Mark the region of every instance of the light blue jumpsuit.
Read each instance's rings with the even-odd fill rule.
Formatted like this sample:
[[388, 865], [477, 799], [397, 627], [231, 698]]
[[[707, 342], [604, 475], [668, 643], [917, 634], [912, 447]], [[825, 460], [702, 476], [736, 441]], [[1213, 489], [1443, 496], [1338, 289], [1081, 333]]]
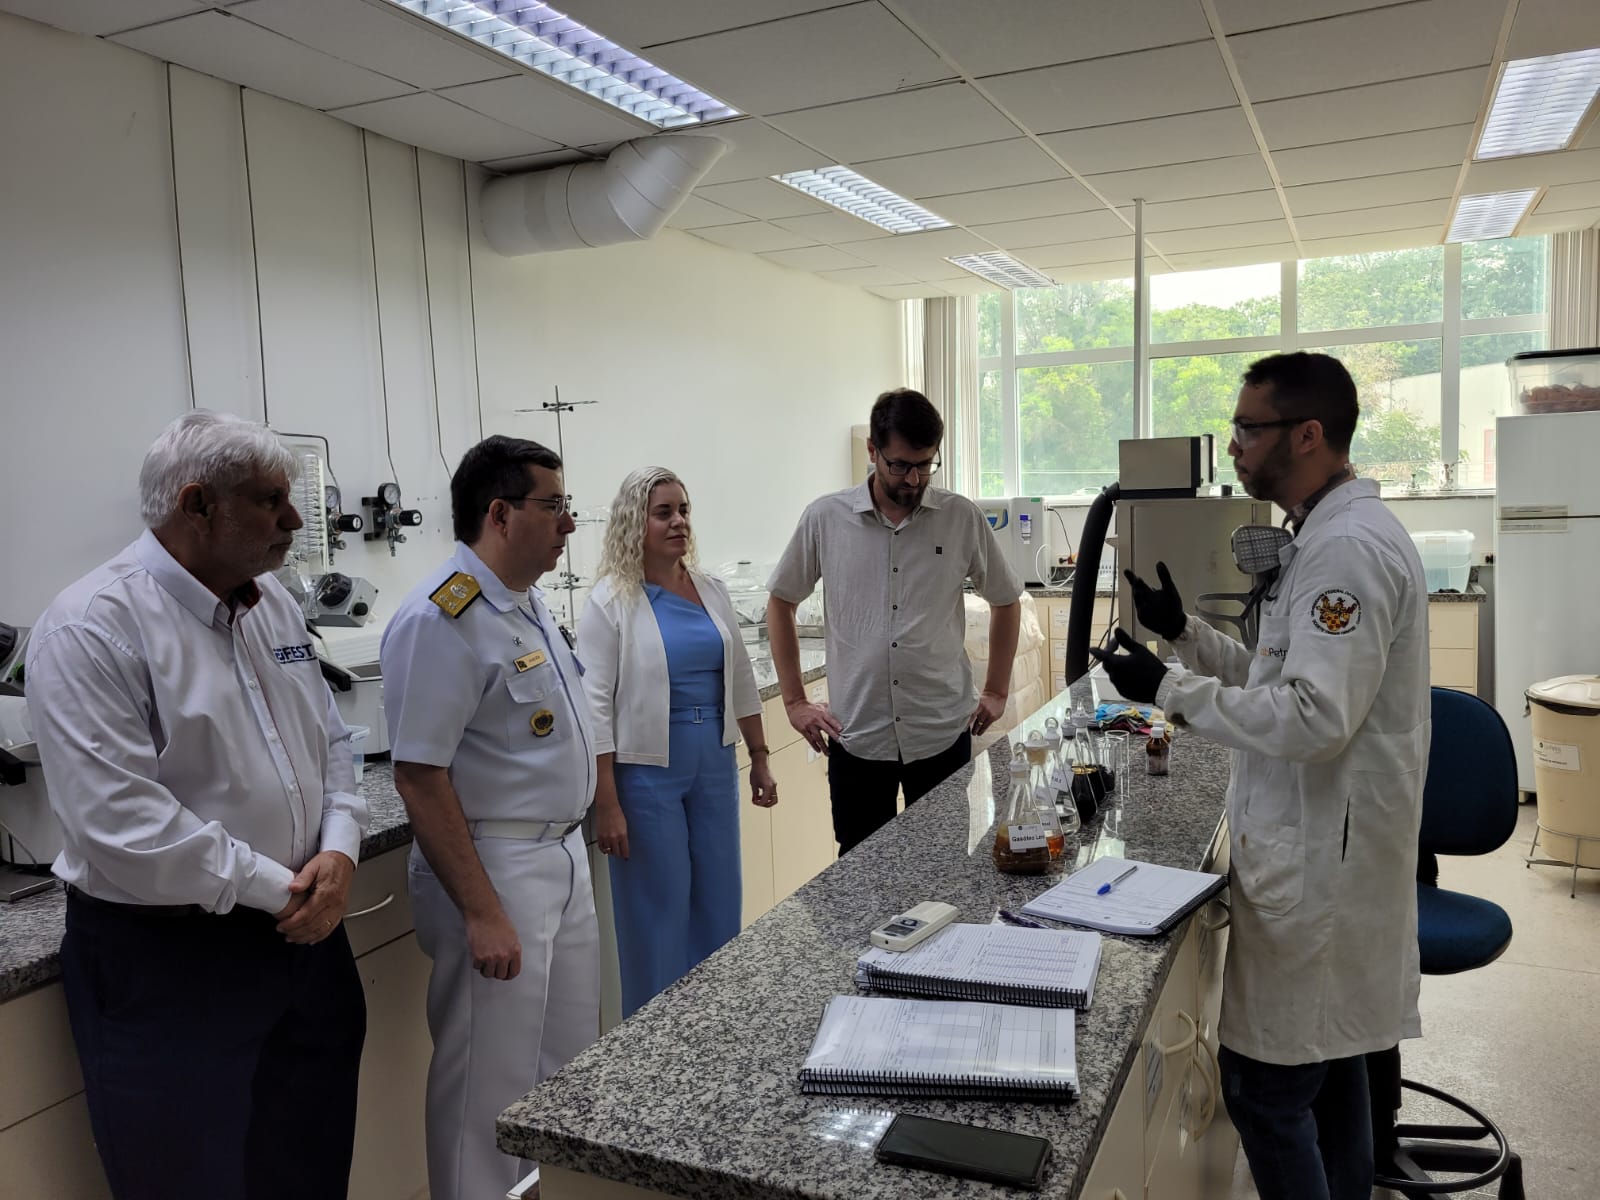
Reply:
[[669, 760], [666, 766], [617, 763], [614, 768], [618, 797], [627, 825], [630, 858], [610, 857], [610, 865], [624, 1018], [739, 933], [742, 903], [738, 807], [739, 787], [734, 746], [723, 746], [723, 645], [720, 633], [704, 608], [656, 585], [644, 585], [665, 648], [670, 682]]

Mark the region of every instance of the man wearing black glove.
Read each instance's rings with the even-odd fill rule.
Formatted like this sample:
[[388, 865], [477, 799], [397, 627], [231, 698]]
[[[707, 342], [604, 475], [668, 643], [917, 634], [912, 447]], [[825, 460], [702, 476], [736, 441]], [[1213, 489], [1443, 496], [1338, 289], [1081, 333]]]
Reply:
[[1237, 400], [1229, 449], [1241, 486], [1255, 499], [1273, 501], [1288, 513], [1295, 537], [1280, 553], [1281, 571], [1261, 609], [1258, 645], [1253, 650], [1186, 614], [1167, 569], [1159, 565], [1160, 590], [1130, 575], [1137, 620], [1170, 643], [1182, 665], [1167, 666], [1119, 630], [1120, 652], [1096, 654], [1119, 692], [1136, 702], [1155, 702], [1173, 722], [1234, 750], [1227, 813], [1230, 841], [1231, 929], [1219, 1031], [1222, 1092], [1263, 1200], [1370, 1200], [1375, 1164], [1365, 1056], [1419, 1035], [1415, 868], [1421, 797], [1431, 731], [1426, 586], [1416, 548], [1371, 481], [1354, 478], [1348, 452], [1358, 418], [1357, 391], [1342, 363], [1325, 355], [1298, 353], [1266, 358], [1251, 365]]

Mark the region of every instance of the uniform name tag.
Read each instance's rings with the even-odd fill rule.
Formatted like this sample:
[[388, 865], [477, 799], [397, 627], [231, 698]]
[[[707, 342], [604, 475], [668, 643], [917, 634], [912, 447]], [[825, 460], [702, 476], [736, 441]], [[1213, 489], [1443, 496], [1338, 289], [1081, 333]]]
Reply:
[[519, 673], [527, 671], [544, 664], [547, 660], [545, 653], [541, 650], [536, 650], [514, 660], [514, 665]]

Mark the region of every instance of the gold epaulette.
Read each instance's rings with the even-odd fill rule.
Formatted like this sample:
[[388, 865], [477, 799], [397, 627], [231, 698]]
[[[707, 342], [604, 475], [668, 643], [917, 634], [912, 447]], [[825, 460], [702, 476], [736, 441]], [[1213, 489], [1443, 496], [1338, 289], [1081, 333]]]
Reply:
[[430, 600], [443, 610], [450, 618], [457, 618], [475, 600], [481, 595], [481, 587], [473, 576], [463, 572], [456, 572], [430, 596]]

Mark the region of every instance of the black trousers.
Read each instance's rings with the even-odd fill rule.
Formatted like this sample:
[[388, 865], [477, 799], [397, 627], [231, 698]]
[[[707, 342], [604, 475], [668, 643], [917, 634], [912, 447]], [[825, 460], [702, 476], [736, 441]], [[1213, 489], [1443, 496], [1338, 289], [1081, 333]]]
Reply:
[[61, 965], [70, 1021], [83, 1073], [93, 1135], [115, 1200], [345, 1200], [352, 1158], [359, 1063], [367, 1023], [363, 989], [343, 926], [316, 946], [290, 945], [276, 931], [270, 914], [238, 908], [228, 914], [150, 915], [69, 895]]
[[865, 759], [852, 755], [836, 741], [830, 742], [828, 768], [829, 790], [835, 836], [842, 856], [897, 815], [897, 796], [903, 786], [908, 807], [971, 760], [971, 733], [964, 730], [950, 748], [928, 758], [914, 761]]

